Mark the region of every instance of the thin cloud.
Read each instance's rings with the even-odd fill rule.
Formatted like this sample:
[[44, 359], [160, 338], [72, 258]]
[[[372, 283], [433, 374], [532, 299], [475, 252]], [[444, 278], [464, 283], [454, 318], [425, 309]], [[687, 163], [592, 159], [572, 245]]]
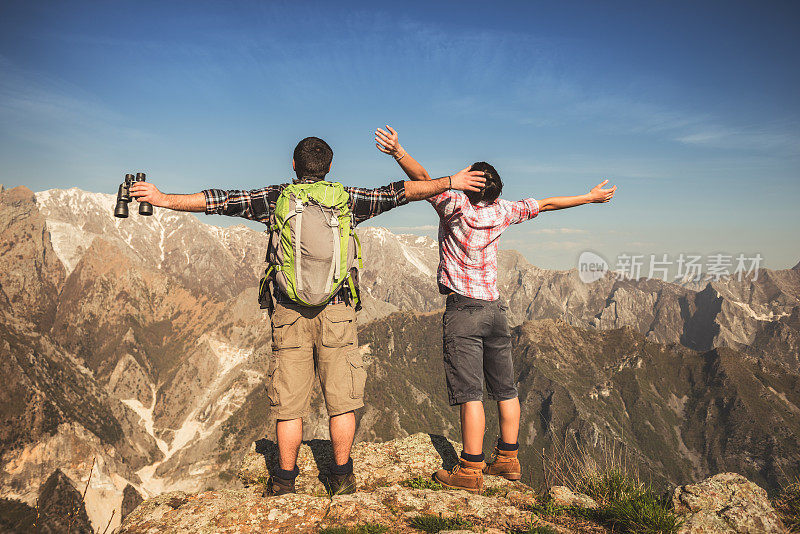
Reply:
[[549, 235], [562, 235], [589, 234], [586, 230], [575, 228], [571, 228], [563, 227], [561, 228], [547, 228], [534, 230], [530, 233], [538, 234]]
[[677, 137], [676, 141], [684, 144], [717, 148], [732, 149], [751, 149], [788, 151], [794, 153], [800, 152], [800, 137], [792, 133], [777, 131], [771, 131], [763, 128], [753, 129], [736, 129], [711, 126], [686, 135]]
[[85, 142], [101, 139], [115, 139], [119, 143], [151, 135], [127, 126], [125, 117], [111, 110], [81, 90], [64, 82], [33, 72], [19, 69], [4, 57], [0, 55], [0, 122], [3, 126], [0, 133], [53, 149], [76, 150]]

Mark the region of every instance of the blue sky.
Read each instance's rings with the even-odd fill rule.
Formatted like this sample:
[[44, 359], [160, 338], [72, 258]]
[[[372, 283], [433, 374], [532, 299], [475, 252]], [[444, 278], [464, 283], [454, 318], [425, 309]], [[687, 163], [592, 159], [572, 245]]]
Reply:
[[[374, 149], [372, 131], [388, 122], [399, 130], [401, 143], [435, 175], [447, 175], [479, 159], [493, 163], [505, 181], [505, 199], [582, 193], [605, 177], [620, 188], [614, 202], [547, 214], [507, 232], [501, 246], [519, 249], [532, 263], [545, 268], [572, 268], [580, 251], [594, 250], [613, 263], [619, 254], [761, 254], [769, 268], [788, 268], [799, 262], [800, 176], [800, 9], [793, 2], [493, 2], [471, 3], [141, 2], [4, 2], [0, 6], [0, 183], [40, 189], [74, 187], [113, 193], [125, 171], [144, 171], [165, 192], [195, 192], [207, 187], [254, 188], [290, 177], [291, 151], [298, 140], [311, 134], [325, 138], [335, 150], [332, 177], [354, 185], [379, 186], [403, 176], [391, 159]], [[434, 235], [435, 214], [424, 202], [375, 218], [373, 223], [398, 231]], [[228, 224], [240, 221], [207, 218], [211, 223]]]

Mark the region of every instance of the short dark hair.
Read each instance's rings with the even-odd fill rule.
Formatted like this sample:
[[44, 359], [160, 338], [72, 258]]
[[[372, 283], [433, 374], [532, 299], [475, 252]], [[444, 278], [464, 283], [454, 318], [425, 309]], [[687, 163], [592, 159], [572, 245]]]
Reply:
[[322, 178], [328, 173], [332, 160], [333, 152], [330, 146], [323, 140], [317, 137], [307, 137], [299, 142], [295, 148], [293, 155], [295, 166], [295, 171], [298, 177]]
[[485, 162], [475, 162], [470, 169], [472, 171], [482, 171], [486, 179], [484, 187], [479, 192], [469, 191], [465, 192], [471, 204], [476, 204], [481, 201], [488, 203], [493, 203], [500, 195], [502, 191], [503, 185], [501, 178], [495, 168], [491, 165]]

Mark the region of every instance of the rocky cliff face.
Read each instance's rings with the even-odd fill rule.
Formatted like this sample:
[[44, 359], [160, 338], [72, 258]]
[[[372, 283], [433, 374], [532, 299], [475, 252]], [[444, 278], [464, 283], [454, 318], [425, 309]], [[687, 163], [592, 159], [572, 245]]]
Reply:
[[65, 271], [52, 246], [45, 218], [39, 211], [33, 193], [23, 186], [7, 191], [0, 192], [0, 273], [0, 299], [4, 304], [4, 308], [16, 317], [42, 329], [47, 329], [53, 320], [59, 291], [64, 279]]
[[[195, 491], [234, 485], [235, 466], [251, 442], [272, 432], [263, 385], [270, 335], [268, 319], [255, 305], [255, 287], [263, 267], [265, 236], [244, 226], [221, 228], [201, 223], [195, 216], [156, 209], [153, 217], [112, 218], [113, 196], [70, 189], [35, 193], [19, 188], [0, 192], [0, 362], [8, 382], [0, 394], [1, 497], [34, 504], [38, 488], [56, 468], [79, 486], [88, 480], [93, 457], [97, 459], [87, 494], [87, 515], [95, 528], [104, 528], [113, 510], [112, 529], [136, 493], [148, 497], [169, 490]], [[583, 442], [623, 435], [649, 459], [659, 456], [657, 471], [670, 479], [699, 476], [745, 460], [752, 449], [764, 483], [786, 462], [782, 452], [794, 442], [779, 431], [765, 438], [762, 431], [767, 422], [792, 430], [797, 421], [796, 381], [800, 343], [799, 270], [761, 272], [762, 278], [707, 284], [701, 291], [657, 281], [618, 281], [609, 276], [587, 286], [573, 272], [540, 270], [512, 250], [500, 254], [500, 284], [515, 325], [537, 320], [520, 328], [517, 341], [521, 390], [527, 400], [527, 430], [537, 447], [568, 430], [579, 433]], [[358, 440], [385, 440], [432, 429], [454, 436], [457, 421], [445, 402], [441, 379], [439, 315], [443, 300], [434, 284], [438, 256], [435, 242], [418, 236], [397, 236], [382, 228], [359, 228], [366, 263], [361, 279], [366, 309], [361, 314], [363, 350], [371, 365], [366, 408], [360, 416]], [[650, 342], [679, 345], [662, 347], [667, 363], [657, 363], [661, 349], [647, 348], [646, 371], [633, 372], [613, 343], [622, 339], [632, 355]], [[655, 368], [667, 373], [683, 368], [694, 389], [675, 383], [676, 401], [663, 390], [651, 400], [647, 389], [658, 388]], [[327, 439], [324, 409], [317, 391], [304, 437]], [[648, 426], [637, 403], [658, 407], [659, 419], [657, 444], [648, 449], [649, 437], [632, 432]], [[527, 335], [550, 333], [554, 343], [549, 352], [536, 354]], [[554, 413], [550, 439], [539, 414]], [[759, 392], [758, 399], [741, 400], [746, 389]], [[775, 364], [786, 370], [783, 380], [775, 379]], [[706, 425], [703, 410], [720, 414]], [[771, 447], [778, 451], [774, 460], [764, 459]], [[614, 330], [623, 326], [633, 329], [624, 335]], [[739, 352], [709, 351], [730, 346]], [[397, 310], [416, 312], [389, 316]]]

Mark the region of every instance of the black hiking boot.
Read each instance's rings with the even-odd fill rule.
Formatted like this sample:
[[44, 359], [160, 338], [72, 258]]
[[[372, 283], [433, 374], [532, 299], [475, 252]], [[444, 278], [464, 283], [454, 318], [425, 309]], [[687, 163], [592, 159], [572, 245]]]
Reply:
[[295, 486], [295, 479], [285, 479], [275, 476], [270, 476], [268, 480], [265, 488], [262, 494], [262, 497], [273, 496], [278, 496], [292, 493], [296, 493]]
[[351, 472], [346, 474], [335, 474], [333, 473], [329, 474], [327, 481], [327, 488], [330, 494], [333, 495], [350, 494], [355, 493], [356, 487], [356, 480], [354, 474]]

